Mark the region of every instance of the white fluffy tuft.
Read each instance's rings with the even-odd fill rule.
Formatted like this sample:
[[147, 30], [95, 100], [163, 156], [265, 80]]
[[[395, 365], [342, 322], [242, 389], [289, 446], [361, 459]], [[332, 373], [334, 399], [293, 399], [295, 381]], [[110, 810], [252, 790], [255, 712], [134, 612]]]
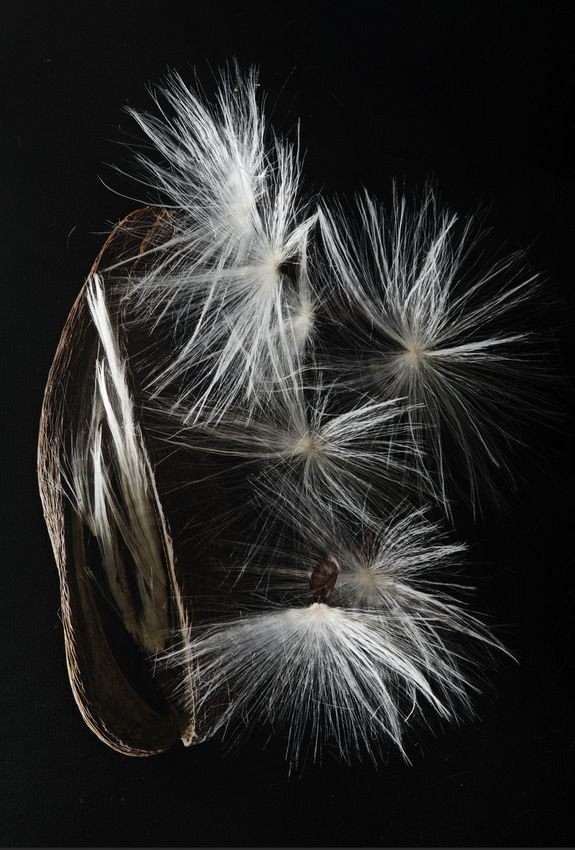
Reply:
[[215, 421], [209, 413], [205, 422], [200, 421], [190, 427], [177, 427], [167, 438], [169, 443], [222, 457], [239, 466], [240, 475], [249, 475], [256, 494], [268, 493], [264, 499], [258, 497], [260, 504], [268, 503], [268, 512], [277, 510], [277, 496], [285, 501], [287, 494], [299, 505], [316, 504], [329, 505], [357, 518], [363, 517], [366, 503], [382, 508], [397, 504], [398, 493], [405, 494], [405, 488], [425, 485], [415, 473], [417, 464], [410, 430], [405, 423], [406, 408], [401, 399], [378, 402], [355, 396], [343, 403], [336, 388], [324, 388], [318, 375], [308, 384], [301, 383], [297, 374], [263, 398], [255, 410], [245, 407], [233, 407]]
[[485, 234], [479, 233], [472, 219], [459, 220], [458, 215], [440, 207], [430, 187], [421, 200], [409, 201], [396, 191], [391, 212], [387, 215], [367, 194], [359, 203], [361, 238], [352, 238], [353, 228], [337, 213], [324, 208], [319, 215], [330, 285], [338, 287], [340, 311], [351, 315], [344, 325], [350, 343], [339, 357], [330, 361], [347, 382], [380, 398], [405, 397], [410, 405], [407, 416], [426, 468], [446, 509], [458, 467], [462, 468], [468, 494], [474, 503], [481, 488], [493, 489], [493, 470], [508, 471], [505, 449], [514, 439], [517, 421], [527, 415], [535, 395], [528, 385], [538, 372], [535, 354], [528, 349], [529, 335], [512, 326], [523, 304], [531, 298], [538, 283], [538, 276], [527, 271], [520, 253], [480, 265], [477, 249]]
[[314, 300], [307, 274], [307, 244], [316, 215], [305, 215], [299, 196], [299, 166], [294, 149], [276, 138], [266, 142], [263, 117], [257, 103], [257, 77], [253, 71], [243, 79], [237, 70], [222, 75], [214, 106], [207, 105], [175, 75], [160, 95], [167, 105], [160, 118], [131, 111], [163, 161], [159, 162], [140, 155], [139, 162], [171, 211], [169, 234], [148, 252], [149, 271], [134, 282], [132, 296], [140, 317], [154, 328], [168, 328], [176, 349], [151, 364], [150, 387], [157, 396], [167, 391], [174, 394], [187, 422], [206, 415], [206, 402], [213, 416], [221, 415], [234, 400], [254, 399], [270, 382], [291, 372], [314, 328]]
[[[170, 668], [185, 664], [194, 670], [198, 711], [207, 715], [211, 733], [224, 732], [234, 740], [254, 723], [266, 722], [275, 727], [287, 727], [288, 756], [293, 765], [308, 753], [318, 758], [325, 744], [334, 744], [343, 758], [368, 752], [375, 759], [382, 739], [391, 741], [403, 751], [403, 738], [410, 716], [419, 715], [425, 705], [443, 717], [453, 719], [468, 708], [466, 664], [454, 647], [453, 636], [457, 634], [495, 646], [497, 642], [479, 622], [456, 603], [439, 583], [437, 570], [452, 566], [465, 548], [437, 542], [437, 529], [418, 512], [403, 512], [376, 531], [376, 525], [352, 540], [345, 531], [311, 516], [303, 543], [278, 557], [277, 546], [259, 552], [259, 563], [251, 561], [248, 569], [257, 585], [257, 594], [239, 617], [192, 630], [188, 642], [162, 658]], [[326, 601], [311, 599], [310, 578], [326, 555], [341, 568], [332, 593]], [[257, 579], [267, 573], [267, 586]]]

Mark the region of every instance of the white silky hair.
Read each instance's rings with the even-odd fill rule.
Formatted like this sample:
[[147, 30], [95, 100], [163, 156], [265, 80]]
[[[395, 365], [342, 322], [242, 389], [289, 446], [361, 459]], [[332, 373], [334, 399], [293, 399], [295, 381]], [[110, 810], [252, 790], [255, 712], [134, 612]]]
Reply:
[[493, 474], [496, 469], [509, 473], [505, 449], [514, 441], [517, 422], [530, 416], [538, 400], [529, 383], [540, 367], [528, 333], [512, 326], [518, 312], [532, 297], [539, 284], [539, 275], [528, 271], [521, 251], [487, 263], [477, 252], [484, 235], [471, 217], [460, 220], [457, 214], [440, 206], [432, 187], [428, 186], [422, 196], [409, 199], [395, 188], [391, 211], [387, 213], [367, 194], [358, 201], [360, 229], [359, 234], [340, 209], [323, 206], [319, 217], [329, 285], [339, 288], [340, 310], [353, 313], [345, 327], [355, 353], [331, 358], [331, 367], [341, 372], [347, 382], [380, 398], [405, 397], [408, 402], [407, 417], [414, 430], [414, 443], [421, 447], [421, 463], [428, 468], [439, 498], [448, 511], [454, 467], [461, 466], [468, 481], [468, 496], [475, 507], [479, 491], [489, 489], [496, 496]]
[[[266, 722], [276, 729], [287, 728], [287, 757], [293, 766], [308, 755], [319, 759], [324, 745], [330, 741], [344, 759], [367, 754], [377, 760], [382, 740], [396, 745], [407, 758], [402, 742], [411, 717], [424, 721], [424, 706], [450, 721], [471, 710], [468, 695], [472, 662], [459, 653], [452, 638], [458, 634], [490, 646], [499, 646], [487, 629], [448, 594], [437, 573], [458, 562], [465, 547], [446, 544], [421, 511], [400, 510], [383, 526], [375, 518], [369, 532], [351, 540], [348, 531], [322, 520], [319, 505], [301, 533], [305, 539], [303, 547], [284, 552], [283, 567], [276, 548], [259, 551], [260, 566], [251, 561], [248, 568], [255, 580], [258, 594], [240, 616], [191, 630], [188, 642], [163, 656], [163, 663], [176, 668], [181, 664], [194, 669], [198, 713], [209, 715], [210, 733], [221, 732], [233, 741], [246, 734], [251, 723]], [[310, 599], [310, 572], [316, 559], [326, 554], [337, 559], [340, 569], [334, 592], [327, 602]], [[269, 584], [265, 592], [259, 579], [269, 569]]]
[[[154, 652], [165, 646], [169, 633], [167, 601], [167, 583], [151, 487], [152, 478], [127, 379], [126, 363], [107, 304], [103, 283], [97, 274], [87, 284], [86, 301], [98, 338], [98, 353], [95, 365], [93, 398], [90, 418], [80, 430], [71, 451], [70, 484], [76, 509], [94, 536], [100, 549], [105, 577], [114, 603], [121, 612], [125, 626], [148, 652]], [[135, 608], [124, 577], [118, 572], [118, 563], [122, 561], [119, 551], [121, 545], [126, 546], [133, 560], [133, 579], [137, 586], [141, 611]]]
[[373, 500], [379, 507], [395, 505], [398, 493], [410, 487], [425, 486], [414, 473], [417, 467], [411, 431], [405, 422], [406, 409], [402, 399], [379, 401], [356, 395], [344, 404], [338, 399], [338, 388], [324, 386], [320, 375], [309, 370], [303, 375], [298, 371], [261, 399], [256, 409], [234, 406], [216, 420], [209, 414], [189, 427], [179, 427], [166, 438], [169, 443], [220, 456], [238, 464], [242, 475], [250, 475], [256, 493], [266, 490], [272, 511], [277, 511], [273, 494], [289, 492], [295, 502], [339, 505], [343, 511], [362, 519], [366, 501]]
[[257, 75], [253, 71], [244, 77], [234, 68], [221, 74], [215, 105], [208, 105], [175, 74], [156, 98], [161, 118], [129, 110], [161, 157], [161, 163], [140, 153], [137, 159], [149, 182], [171, 212], [169, 234], [148, 250], [149, 271], [133, 280], [130, 292], [140, 318], [152, 328], [169, 327], [175, 349], [158, 357], [155, 351], [150, 360], [150, 388], [156, 396], [175, 390], [184, 421], [193, 421], [208, 409], [217, 419], [235, 399], [256, 399], [268, 382], [290, 373], [314, 330], [314, 296], [307, 274], [307, 244], [316, 214], [307, 215], [299, 197], [300, 167], [296, 150], [273, 136], [268, 142], [257, 98]]
[[[161, 669], [184, 670], [178, 704], [188, 700], [206, 735], [221, 733], [234, 740], [255, 721], [287, 726], [289, 760], [294, 765], [333, 742], [344, 759], [365, 752], [377, 759], [381, 742], [393, 742], [405, 754], [405, 731], [429, 710], [454, 721], [468, 711], [477, 673], [472, 646], [503, 649], [496, 639], [457, 598], [462, 589], [455, 578], [466, 547], [449, 543], [421, 505], [423, 495], [436, 498], [449, 514], [453, 475], [451, 444], [458, 446], [473, 503], [492, 466], [505, 467], [505, 406], [522, 413], [530, 403], [517, 386], [520, 371], [530, 372], [527, 333], [513, 329], [514, 314], [529, 300], [538, 282], [514, 256], [480, 267], [468, 262], [477, 240], [473, 222], [441, 208], [432, 190], [411, 202], [396, 191], [389, 215], [368, 196], [359, 202], [359, 225], [352, 225], [338, 206], [321, 203], [318, 212], [301, 201], [298, 149], [268, 134], [259, 102], [257, 76], [234, 68], [221, 74], [214, 104], [173, 74], [156, 96], [159, 117], [131, 111], [154, 151], [137, 154], [143, 179], [168, 211], [126, 274], [122, 316], [127, 334], [134, 328], [144, 353], [137, 356], [139, 408], [166, 454], [185, 448], [202, 454], [202, 463], [190, 464], [189, 486], [217, 479], [219, 490], [205, 503], [223, 513], [192, 534], [199, 550], [210, 535], [220, 543], [231, 511], [239, 517], [240, 539], [231, 541], [229, 561], [212, 565], [205, 596], [221, 585], [219, 597], [196, 604], [201, 614], [184, 641], [166, 651], [167, 593], [150, 493], [154, 479], [127, 379], [127, 365], [100, 277], [94, 276], [87, 289], [87, 304], [99, 338], [91, 417], [73, 445], [71, 479], [78, 510], [97, 539], [112, 595], [130, 629]], [[113, 569], [120, 545], [131, 553], [147, 623], [145, 631]], [[318, 564], [331, 564], [330, 587], [317, 580]], [[106, 272], [120, 276], [125, 260]]]

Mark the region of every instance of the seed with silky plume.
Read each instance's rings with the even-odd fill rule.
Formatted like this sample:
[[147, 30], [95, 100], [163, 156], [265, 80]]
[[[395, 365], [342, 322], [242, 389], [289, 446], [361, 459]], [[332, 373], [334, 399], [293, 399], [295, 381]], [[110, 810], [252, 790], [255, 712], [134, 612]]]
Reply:
[[198, 710], [210, 717], [210, 730], [235, 741], [255, 722], [287, 729], [288, 757], [296, 765], [310, 751], [318, 759], [325, 744], [334, 741], [344, 759], [366, 752], [375, 758], [385, 741], [390, 740], [403, 751], [402, 738], [411, 718], [419, 716], [424, 704], [446, 719], [456, 720], [469, 710], [469, 692], [475, 688], [472, 652], [463, 660], [458, 641], [501, 649], [497, 641], [481, 623], [449, 594], [453, 584], [440, 578], [459, 562], [464, 547], [447, 544], [421, 511], [398, 510], [386, 523], [371, 517], [358, 535], [325, 514], [321, 505], [309, 505], [306, 519], [267, 547], [262, 545], [231, 572], [225, 567], [229, 581], [234, 571], [243, 577], [242, 593], [246, 594], [237, 616], [190, 630], [189, 641], [159, 659], [171, 669], [185, 663], [194, 669]]

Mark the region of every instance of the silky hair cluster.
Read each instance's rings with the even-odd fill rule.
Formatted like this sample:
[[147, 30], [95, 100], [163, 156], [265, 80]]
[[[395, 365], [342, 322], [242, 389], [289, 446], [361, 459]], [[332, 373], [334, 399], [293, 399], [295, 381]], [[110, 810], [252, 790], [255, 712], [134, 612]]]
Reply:
[[[188, 743], [219, 734], [232, 743], [253, 726], [264, 722], [285, 738], [289, 763], [319, 757], [326, 743], [346, 759], [366, 753], [377, 760], [391, 742], [408, 757], [404, 735], [434, 715], [455, 721], [471, 711], [471, 696], [499, 640], [462, 601], [461, 572], [466, 546], [446, 539], [455, 499], [465, 500], [473, 511], [505, 481], [514, 420], [536, 408], [539, 365], [522, 318], [539, 282], [521, 253], [489, 260], [478, 223], [444, 208], [430, 185], [410, 197], [396, 184], [387, 209], [366, 192], [347, 207], [323, 197], [304, 198], [298, 149], [271, 133], [264, 119], [256, 72], [242, 74], [235, 66], [221, 73], [212, 103], [173, 74], [155, 93], [155, 114], [130, 111], [146, 138], [137, 151], [138, 177], [159, 215], [137, 251], [97, 270], [88, 281], [85, 299], [98, 344], [83, 413], [67, 443], [63, 477], [66, 496], [100, 551], [101, 572], [92, 576], [148, 664], [159, 689], [184, 720]], [[128, 557], [130, 570], [117, 568]]]

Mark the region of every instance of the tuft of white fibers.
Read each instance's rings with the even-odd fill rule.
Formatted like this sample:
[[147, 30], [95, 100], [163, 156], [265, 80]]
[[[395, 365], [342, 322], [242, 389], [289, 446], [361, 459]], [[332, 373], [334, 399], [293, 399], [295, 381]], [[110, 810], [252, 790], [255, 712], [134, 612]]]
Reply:
[[[251, 604], [244, 606], [242, 615], [191, 630], [187, 642], [162, 656], [162, 663], [177, 669], [180, 665], [194, 669], [195, 703], [211, 734], [220, 733], [234, 742], [256, 722], [287, 729], [288, 760], [295, 766], [310, 754], [319, 759], [324, 746], [334, 746], [344, 760], [367, 753], [375, 760], [386, 743], [393, 742], [406, 756], [402, 742], [412, 719], [425, 722], [424, 706], [445, 719], [455, 721], [470, 710], [468, 692], [476, 688], [469, 676], [473, 661], [462, 657], [457, 638], [472, 639], [488, 647], [501, 647], [487, 629], [445, 591], [454, 586], [438, 581], [438, 568], [452, 567], [465, 548], [437, 542], [437, 528], [418, 511], [402, 511], [383, 525], [376, 521], [353, 539], [346, 528], [323, 521], [311, 510], [308, 529], [300, 529], [300, 544], [278, 557], [277, 547], [259, 552], [259, 565], [251, 558], [248, 569], [257, 585]], [[267, 572], [270, 583], [265, 589], [258, 577]]]
[[[114, 243], [114, 265], [107, 268], [117, 301], [109, 305], [99, 274], [87, 282], [86, 305], [97, 333], [86, 389], [76, 409], [89, 411], [73, 438], [65, 479], [76, 508], [100, 547], [103, 585], [139, 649], [152, 659], [161, 689], [171, 706], [198, 719], [198, 740], [218, 733], [233, 743], [254, 724], [283, 727], [290, 761], [294, 766], [330, 747], [346, 759], [367, 754], [375, 760], [393, 744], [406, 756], [405, 736], [432, 718], [458, 722], [470, 709], [484, 655], [504, 648], [461, 599], [466, 589], [459, 579], [465, 546], [449, 542], [421, 504], [429, 499], [448, 516], [457, 489], [477, 505], [478, 494], [508, 471], [504, 450], [519, 438], [514, 422], [540, 406], [537, 380], [545, 372], [522, 320], [539, 282], [518, 253], [485, 261], [483, 236], [475, 222], [441, 207], [431, 187], [411, 201], [395, 189], [389, 214], [367, 195], [359, 200], [354, 224], [337, 205], [313, 207], [301, 199], [299, 150], [267, 131], [254, 70], [243, 76], [235, 65], [220, 74], [212, 103], [173, 74], [155, 94], [156, 115], [129, 111], [145, 135], [147, 147], [136, 154], [141, 178], [161, 210], [127, 218], [128, 240]], [[177, 573], [160, 497], [169, 511], [178, 560]], [[132, 257], [120, 252], [137, 239], [140, 247]]]
[[493, 471], [508, 472], [504, 449], [516, 438], [516, 424], [537, 405], [537, 357], [528, 346], [529, 333], [515, 330], [521, 314], [538, 285], [538, 276], [528, 271], [520, 251], [497, 261], [481, 262], [481, 241], [484, 237], [471, 218], [460, 220], [456, 214], [441, 207], [429, 186], [421, 199], [408, 200], [395, 189], [392, 211], [387, 214], [367, 195], [358, 202], [361, 230], [358, 234], [340, 212], [321, 208], [320, 219], [326, 266], [322, 272], [339, 291], [340, 311], [349, 315], [344, 327], [348, 342], [330, 362], [350, 384], [381, 398], [405, 397], [410, 404], [407, 415], [440, 499], [447, 506], [455, 469], [460, 468], [473, 503], [482, 486], [494, 490]]
[[[69, 481], [76, 509], [96, 539], [101, 553], [103, 569], [113, 601], [121, 613], [124, 624], [147, 652], [153, 652], [165, 646], [170, 634], [167, 581], [153, 492], [153, 479], [139, 426], [135, 418], [132, 397], [128, 386], [126, 364], [108, 308], [101, 278], [96, 274], [87, 283], [86, 297], [87, 305], [98, 335], [99, 346], [95, 367], [93, 399], [90, 419], [79, 432], [71, 451]], [[122, 547], [127, 548], [133, 560], [132, 579], [128, 582], [122, 566]], [[132, 582], [137, 589], [137, 600], [130, 588]]]
[[237, 406], [230, 409], [215, 421], [208, 411], [207, 419], [189, 427], [178, 428], [166, 438], [168, 442], [224, 458], [238, 468], [241, 476], [249, 475], [260, 505], [270, 515], [277, 510], [276, 499], [280, 493], [285, 500], [287, 492], [298, 505], [319, 504], [338, 506], [352, 516], [362, 518], [366, 503], [381, 507], [397, 504], [398, 492], [404, 497], [406, 488], [425, 485], [416, 474], [417, 461], [410, 431], [406, 423], [406, 407], [401, 399], [378, 401], [352, 394], [342, 402], [337, 387], [325, 387], [319, 374], [310, 369], [303, 378], [299, 373], [283, 382], [261, 400], [255, 409]]
[[299, 197], [300, 167], [295, 149], [274, 137], [267, 143], [264, 122], [257, 100], [257, 77], [254, 71], [243, 77], [236, 68], [222, 74], [214, 105], [209, 105], [174, 74], [156, 97], [160, 117], [130, 111], [162, 159], [158, 162], [140, 153], [137, 158], [148, 182], [172, 214], [146, 254], [147, 271], [131, 279], [130, 290], [137, 314], [155, 332], [162, 329], [172, 340], [170, 353], [151, 351], [149, 388], [155, 394], [174, 393], [187, 421], [193, 421], [209, 400], [211, 415], [218, 416], [236, 399], [253, 399], [269, 383], [290, 373], [314, 331], [314, 299], [307, 273], [307, 243], [316, 215], [306, 215]]

